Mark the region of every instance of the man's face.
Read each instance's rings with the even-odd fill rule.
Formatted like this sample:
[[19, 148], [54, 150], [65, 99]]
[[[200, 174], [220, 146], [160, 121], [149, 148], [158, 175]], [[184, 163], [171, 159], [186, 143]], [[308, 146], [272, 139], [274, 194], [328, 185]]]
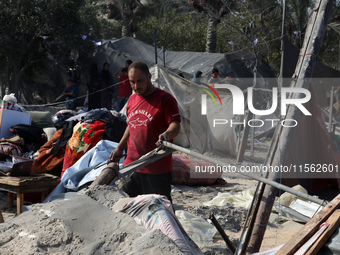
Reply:
[[219, 74], [218, 72], [213, 72], [212, 75], [213, 78], [217, 78]]
[[137, 95], [141, 96], [145, 96], [149, 94], [152, 87], [151, 79], [151, 75], [150, 73], [148, 74], [143, 73], [141, 70], [134, 68], [133, 68], [129, 70], [128, 75], [131, 86], [133, 90]]

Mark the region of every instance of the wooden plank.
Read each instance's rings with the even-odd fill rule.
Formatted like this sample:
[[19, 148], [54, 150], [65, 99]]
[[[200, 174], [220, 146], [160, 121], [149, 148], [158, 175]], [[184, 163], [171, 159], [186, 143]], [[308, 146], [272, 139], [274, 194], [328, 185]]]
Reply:
[[315, 232], [319, 229], [320, 225], [328, 219], [332, 215], [334, 211], [340, 207], [340, 194], [329, 203], [317, 214], [308, 222], [296, 233], [290, 239], [275, 255], [287, 255], [294, 254], [303, 244], [309, 240]]
[[295, 255], [304, 255], [307, 251], [313, 244], [313, 243], [317, 241], [329, 226], [329, 224], [325, 222], [321, 224], [320, 227], [316, 233], [305, 243], [302, 246], [298, 251], [293, 254]]
[[0, 177], [0, 184], [13, 186], [18, 187], [29, 186], [34, 185], [35, 187], [40, 186], [44, 186], [49, 185], [52, 183], [58, 184], [58, 177], [46, 177], [48, 176], [40, 177], [16, 177], [7, 176], [3, 177]]
[[[238, 163], [243, 162], [245, 152], [247, 144], [247, 142], [249, 134], [250, 126], [246, 124], [244, 128], [242, 137], [240, 145], [238, 151], [237, 157], [237, 161]], [[253, 114], [249, 111], [246, 117], [245, 123], [248, 123], [248, 119], [249, 120], [253, 118]]]
[[340, 209], [337, 209], [329, 218], [326, 222], [330, 225], [329, 226], [326, 230], [307, 252], [305, 255], [316, 255], [317, 253], [321, 248], [327, 241], [332, 235], [337, 228], [339, 227], [340, 223]]

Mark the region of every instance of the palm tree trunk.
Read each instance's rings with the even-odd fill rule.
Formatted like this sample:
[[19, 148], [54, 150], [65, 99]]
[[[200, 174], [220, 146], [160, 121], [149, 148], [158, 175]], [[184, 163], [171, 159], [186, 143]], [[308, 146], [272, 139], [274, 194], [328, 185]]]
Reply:
[[209, 15], [208, 25], [207, 34], [206, 48], [206, 52], [213, 53], [216, 51], [217, 39], [217, 31], [218, 19], [214, 17], [212, 16], [214, 15]]
[[123, 20], [122, 33], [122, 37], [131, 36], [132, 36], [132, 17], [127, 15], [123, 15]]

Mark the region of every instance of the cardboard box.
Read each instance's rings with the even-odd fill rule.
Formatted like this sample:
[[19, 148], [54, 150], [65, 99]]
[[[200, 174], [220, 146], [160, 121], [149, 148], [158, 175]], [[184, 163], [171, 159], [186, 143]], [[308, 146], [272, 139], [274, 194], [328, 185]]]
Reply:
[[11, 127], [18, 124], [22, 124], [31, 125], [31, 120], [32, 118], [30, 114], [22, 112], [11, 110], [4, 109], [0, 109], [0, 138], [5, 138], [5, 139], [9, 138], [13, 136], [13, 134], [10, 130]]

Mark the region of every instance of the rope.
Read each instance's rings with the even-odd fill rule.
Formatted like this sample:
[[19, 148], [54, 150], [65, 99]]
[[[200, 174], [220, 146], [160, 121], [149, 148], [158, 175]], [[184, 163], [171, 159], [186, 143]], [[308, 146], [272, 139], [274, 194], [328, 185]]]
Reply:
[[[65, 104], [67, 102], [66, 100], [64, 101], [53, 103], [44, 104], [34, 105], [22, 105], [20, 106], [27, 107], [44, 107], [60, 105]], [[93, 95], [97, 93], [101, 92], [114, 87], [120, 84], [118, 83], [120, 82], [113, 84], [105, 88], [97, 90], [97, 91], [90, 93], [89, 92], [88, 96]], [[79, 96], [73, 99], [73, 100], [82, 99], [80, 98], [85, 98], [87, 95], [82, 95], [84, 96]], [[128, 79], [124, 80], [125, 81]]]

